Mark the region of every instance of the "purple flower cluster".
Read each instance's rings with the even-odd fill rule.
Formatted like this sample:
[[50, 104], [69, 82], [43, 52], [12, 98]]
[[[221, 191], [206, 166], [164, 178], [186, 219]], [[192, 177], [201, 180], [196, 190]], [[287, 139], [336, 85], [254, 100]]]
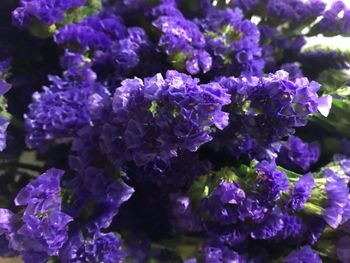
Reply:
[[59, 22], [63, 21], [65, 17], [65, 12], [83, 5], [88, 1], [84, 0], [69, 0], [65, 1], [53, 0], [21, 0], [20, 3], [20, 7], [19, 7], [13, 11], [13, 17], [14, 23], [18, 26], [25, 26], [32, 22], [36, 20], [40, 21], [49, 25]]
[[350, 257], [348, 239], [350, 220], [350, 160], [345, 139], [349, 136], [350, 97], [343, 69], [349, 68], [350, 58], [348, 53], [320, 47], [302, 48], [311, 36], [322, 34], [328, 36], [349, 34], [349, 10], [344, 1], [336, 0], [328, 10], [322, 0], [199, 0], [193, 1], [171, 0], [19, 0], [4, 0], [0, 12], [0, 61], [0, 193], [0, 257], [20, 256], [25, 263], [70, 262], [185, 262], [190, 263], [245, 262], [335, 262], [336, 258], [345, 263]]
[[196, 151], [203, 144], [212, 140], [213, 127], [223, 130], [228, 125], [228, 114], [221, 110], [223, 106], [230, 103], [230, 95], [216, 82], [198, 85], [198, 80], [176, 71], [167, 71], [165, 79], [159, 74], [143, 81], [137, 78], [124, 80], [119, 88], [115, 92], [113, 102], [113, 110], [111, 114], [110, 121], [104, 124], [101, 137], [105, 151], [112, 161], [133, 161], [138, 165], [145, 165], [150, 162], [166, 162], [177, 156], [179, 151]]
[[298, 137], [294, 136], [290, 136], [286, 142], [282, 146], [280, 152], [278, 156], [278, 163], [282, 166], [290, 170], [294, 170], [298, 171], [301, 170], [304, 172], [308, 170], [311, 165], [317, 161], [320, 155], [320, 145], [316, 142], [308, 143], [304, 142]]
[[[315, 24], [311, 30], [317, 33], [321, 33], [327, 36], [332, 36], [337, 34], [350, 35], [350, 10], [343, 1], [338, 0], [333, 2], [330, 8], [323, 13], [322, 18], [317, 24]], [[343, 17], [338, 15], [343, 11]]]
[[303, 22], [308, 19], [312, 18], [316, 18], [317, 16], [321, 15], [327, 5], [323, 1], [319, 0], [313, 0], [305, 2], [301, 0], [288, 0], [284, 1], [274, 0], [269, 0], [267, 5], [268, 15], [284, 20], [290, 20], [294, 22]]
[[[276, 164], [264, 161], [256, 165], [254, 170], [245, 175], [236, 170], [224, 169], [213, 175], [218, 179], [209, 179], [203, 190], [209, 186], [209, 193], [203, 193], [208, 196], [203, 198], [201, 204], [201, 213], [202, 221], [207, 232], [207, 242], [203, 253], [205, 258], [211, 257], [220, 258], [224, 261], [230, 259], [233, 254], [238, 258], [246, 258], [251, 246], [260, 239], [273, 243], [277, 241], [291, 244], [306, 243], [310, 245], [317, 241], [324, 228], [326, 223], [334, 229], [349, 219], [349, 190], [346, 184], [346, 180], [331, 170], [326, 170], [322, 173], [322, 177], [314, 179], [311, 173], [300, 177], [296, 174], [288, 174], [289, 180], [285, 173], [277, 170]], [[316, 262], [321, 262], [319, 256], [307, 246], [298, 251], [293, 251], [283, 262], [303, 262], [307, 259], [312, 259]], [[304, 217], [311, 212], [319, 215], [317, 219], [310, 220]], [[211, 182], [219, 180], [214, 186], [210, 186]], [[186, 207], [192, 205], [187, 203]], [[195, 193], [190, 191], [190, 195]]]
[[264, 62], [262, 59], [262, 51], [259, 45], [260, 33], [256, 25], [250, 21], [243, 18], [243, 12], [239, 9], [230, 9], [228, 8], [224, 10], [212, 9], [207, 13], [206, 17], [199, 22], [206, 35], [207, 47], [213, 57], [213, 69], [215, 74], [224, 75], [240, 74], [241, 73], [248, 75], [261, 75], [264, 66]]
[[72, 52], [78, 52], [81, 54], [91, 53], [90, 57], [92, 61], [94, 68], [97, 72], [113, 72], [109, 78], [115, 81], [125, 77], [130, 71], [140, 64], [141, 56], [146, 57], [150, 52], [151, 44], [144, 30], [139, 27], [126, 27], [121, 17], [109, 12], [97, 14], [86, 18], [77, 24], [69, 24], [57, 31], [55, 35], [55, 43], [63, 45]]
[[[60, 182], [64, 172], [57, 169], [51, 169], [26, 186], [20, 191], [15, 199], [16, 206], [24, 206], [25, 208], [22, 215], [17, 215], [6, 209], [1, 209], [1, 234], [5, 234], [8, 241], [9, 248], [25, 254], [32, 258], [36, 255], [41, 255], [45, 257], [39, 262], [43, 262], [45, 258], [58, 255], [58, 251], [68, 239], [68, 223], [74, 219], [62, 211], [62, 201], [60, 195]], [[36, 262], [29, 260], [26, 262]]]
[[88, 63], [85, 62], [84, 57], [67, 52], [62, 62], [69, 67], [64, 73], [63, 77], [55, 76], [48, 76], [51, 83], [48, 87], [44, 87], [44, 92], [35, 92], [33, 95], [33, 101], [29, 108], [30, 111], [25, 115], [27, 134], [26, 140], [29, 147], [33, 147], [44, 151], [48, 147], [48, 143], [60, 140], [71, 140], [81, 127], [87, 125], [91, 125], [100, 118], [109, 100], [109, 92], [106, 87], [96, 82], [96, 75], [91, 69]]
[[231, 95], [232, 102], [229, 109], [230, 117], [230, 125], [219, 135], [215, 147], [220, 147], [220, 144], [227, 148], [235, 155], [247, 154], [252, 157], [260, 159], [275, 157], [280, 148], [280, 140], [284, 137], [293, 134], [296, 127], [304, 126], [307, 122], [307, 117], [317, 111], [317, 109], [329, 108], [324, 101], [319, 98], [316, 92], [321, 86], [315, 82], [310, 82], [305, 78], [298, 78], [293, 81], [289, 80], [288, 73], [282, 70], [263, 78], [258, 78], [254, 77], [248, 78], [243, 77], [239, 78], [220, 78], [219, 83], [228, 90]]
[[174, 65], [177, 68], [185, 67], [190, 74], [196, 74], [201, 71], [204, 73], [208, 72], [211, 68], [212, 64], [212, 58], [209, 53], [205, 49], [206, 43], [204, 34], [194, 22], [186, 19], [176, 7], [175, 1], [164, 1], [161, 5], [154, 8], [153, 13], [157, 18], [152, 24], [162, 32], [158, 45], [164, 49], [169, 58]]

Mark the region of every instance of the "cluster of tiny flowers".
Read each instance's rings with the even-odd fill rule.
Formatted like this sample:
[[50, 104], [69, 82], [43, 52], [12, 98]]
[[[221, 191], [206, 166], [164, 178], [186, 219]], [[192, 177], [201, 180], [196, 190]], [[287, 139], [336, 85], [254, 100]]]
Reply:
[[[94, 68], [98, 72], [112, 72], [111, 76], [107, 78], [119, 80], [127, 75], [133, 69], [140, 64], [141, 56], [146, 57], [150, 52], [151, 44], [144, 30], [139, 27], [125, 27], [122, 17], [109, 12], [104, 13], [99, 13], [89, 17], [76, 24], [69, 24], [57, 31], [54, 37], [57, 44], [62, 45], [72, 52], [77, 52], [81, 54], [91, 53], [90, 58], [92, 61]], [[146, 66], [147, 64], [142, 65]]]
[[307, 143], [304, 142], [299, 138], [295, 136], [290, 136], [286, 142], [283, 145], [278, 156], [278, 163], [284, 167], [290, 170], [294, 170], [299, 171], [299, 170], [306, 171], [309, 169], [310, 165], [314, 163], [318, 160], [320, 153], [320, 147], [317, 142]]
[[143, 81], [137, 78], [124, 80], [121, 86], [115, 92], [112, 105], [113, 109], [109, 122], [104, 124], [102, 134], [104, 150], [113, 160], [120, 160], [133, 161], [138, 165], [144, 165], [150, 162], [165, 161], [177, 156], [178, 152], [186, 150], [194, 152], [203, 144], [213, 139], [211, 134], [213, 128], [224, 129], [228, 123], [228, 113], [222, 111], [222, 107], [230, 103], [230, 95], [216, 82], [198, 85], [198, 80], [176, 71], [167, 71], [165, 79], [159, 74]]
[[[294, 174], [289, 174], [289, 178], [283, 171], [278, 171], [274, 161], [263, 161], [247, 174], [242, 174], [238, 171], [230, 168], [225, 168], [211, 175], [216, 179], [208, 179], [205, 183], [199, 181], [203, 191], [202, 195], [206, 195], [201, 202], [201, 213], [197, 221], [205, 225], [199, 229], [207, 229], [207, 239], [203, 252], [207, 262], [230, 261], [233, 257], [237, 260], [241, 258], [242, 262], [249, 262], [249, 260], [258, 260], [250, 253], [251, 247], [256, 247], [260, 239], [272, 244], [277, 241], [295, 245], [299, 243], [309, 244], [298, 251], [291, 252], [286, 258], [284, 262], [302, 262], [307, 259], [313, 262], [322, 262], [320, 258], [310, 247], [319, 238], [315, 233], [327, 225], [336, 229], [340, 224], [346, 222], [350, 216], [348, 208], [350, 204], [349, 190], [346, 184], [347, 180], [334, 171], [327, 169], [316, 179], [311, 173], [301, 176]], [[258, 262], [268, 262], [269, 255], [260, 254], [257, 250], [256, 257], [260, 258]], [[191, 203], [182, 197], [183, 208], [190, 209]], [[312, 220], [304, 217], [317, 210], [317, 217]], [[196, 194], [190, 190], [189, 195]], [[210, 184], [218, 179], [218, 183]], [[187, 214], [182, 213], [182, 218]], [[212, 189], [207, 192], [207, 188]], [[192, 229], [193, 233], [197, 229]]]
[[[62, 202], [60, 196], [60, 182], [64, 172], [56, 169], [50, 169], [36, 180], [27, 185], [20, 191], [15, 199], [16, 206], [24, 206], [25, 208], [21, 215], [15, 214], [6, 209], [1, 209], [1, 229], [0, 233], [5, 235], [8, 241], [9, 247], [24, 254], [24, 257], [32, 258], [44, 256], [40, 262], [45, 262], [44, 260], [49, 258], [49, 256], [57, 256], [59, 250], [68, 239], [68, 223], [72, 221], [71, 217], [62, 211]], [[33, 260], [28, 260], [28, 262], [36, 262]]]
[[15, 24], [19, 26], [25, 26], [32, 22], [36, 20], [44, 23], [50, 25], [59, 22], [63, 21], [65, 17], [65, 12], [83, 5], [85, 4], [86, 0], [72, 0], [66, 1], [48, 0], [34, 0], [36, 1], [28, 0], [21, 0], [20, 3], [20, 7], [19, 7], [13, 11], [13, 19]]
[[153, 11], [154, 15], [159, 17], [152, 24], [162, 32], [158, 45], [165, 49], [166, 54], [170, 56], [170, 60], [173, 60], [180, 68], [184, 66], [190, 74], [198, 74], [201, 70], [204, 74], [211, 69], [212, 63], [212, 58], [205, 49], [206, 43], [204, 34], [194, 22], [186, 19], [176, 7], [175, 2], [169, 1], [165, 1], [161, 5], [156, 7]]
[[349, 128], [350, 108], [349, 77], [345, 71], [350, 67], [350, 53], [320, 46], [304, 48], [309, 38], [318, 35], [330, 36], [350, 34], [350, 11], [345, 2], [338, 0], [328, 6], [321, 0], [190, 0], [2, 0], [0, 10], [0, 93], [0, 258], [17, 257], [27, 263], [70, 263], [161, 262], [210, 263], [227, 262], [250, 263], [280, 262], [293, 263], [350, 262], [350, 173]]
[[29, 108], [30, 111], [25, 115], [26, 127], [28, 133], [26, 138], [28, 146], [40, 149], [45, 150], [50, 142], [57, 140], [71, 140], [80, 128], [93, 122], [100, 118], [103, 113], [103, 108], [109, 99], [109, 92], [106, 87], [96, 82], [96, 75], [90, 68], [89, 63], [85, 62], [82, 56], [70, 53], [66, 53], [65, 57], [62, 59], [62, 63], [69, 68], [64, 72], [63, 77], [55, 76], [48, 76], [51, 83], [48, 87], [44, 87], [44, 92], [35, 92], [33, 95], [33, 101]]
[[204, 18], [199, 22], [205, 33], [207, 41], [207, 46], [214, 58], [213, 63], [213, 69], [216, 74], [224, 75], [244, 73], [248, 75], [260, 75], [264, 66], [264, 62], [261, 58], [262, 54], [261, 49], [259, 45], [260, 33], [255, 24], [248, 20], [244, 19], [242, 11], [239, 9], [230, 9], [228, 8], [224, 10], [210, 9]]
[[327, 108], [327, 98], [318, 98], [317, 91], [321, 86], [315, 82], [310, 82], [305, 78], [300, 78], [293, 80], [289, 80], [289, 74], [282, 70], [263, 78], [258, 78], [254, 77], [248, 78], [244, 77], [240, 78], [223, 78], [219, 79], [219, 83], [230, 92], [232, 102], [228, 110], [230, 114], [229, 126], [219, 135], [213, 147], [217, 148], [221, 145], [228, 148], [234, 155], [238, 156], [242, 154], [247, 154], [253, 158], [264, 159], [275, 157], [280, 147], [280, 140], [284, 137], [293, 134], [296, 127], [300, 127], [306, 125], [308, 116], [314, 113], [319, 109]]

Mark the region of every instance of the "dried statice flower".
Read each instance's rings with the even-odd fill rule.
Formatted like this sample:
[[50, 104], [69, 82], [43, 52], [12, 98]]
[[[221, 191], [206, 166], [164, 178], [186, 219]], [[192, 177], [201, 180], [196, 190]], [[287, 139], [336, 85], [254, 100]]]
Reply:
[[19, 215], [14, 214], [6, 209], [1, 209], [2, 220], [1, 233], [4, 233], [9, 242], [9, 247], [23, 254], [25, 258], [29, 256], [28, 262], [35, 262], [30, 257], [38, 258], [36, 256], [40, 255], [47, 258], [50, 256], [56, 256], [61, 248], [68, 239], [68, 224], [74, 219], [62, 211], [62, 201], [60, 195], [61, 190], [60, 183], [64, 171], [52, 168], [24, 187], [18, 194], [15, 200], [15, 205], [25, 207], [23, 214]]
[[227, 8], [223, 10], [215, 9], [209, 10], [205, 18], [200, 20], [199, 23], [205, 33], [206, 39], [206, 46], [213, 58], [213, 72], [218, 75], [230, 75], [234, 74], [239, 75], [242, 73], [248, 75], [262, 75], [262, 71], [264, 66], [264, 62], [262, 58], [262, 51], [259, 45], [260, 33], [256, 25], [250, 21], [244, 18], [241, 10], [237, 8], [233, 9]]
[[317, 161], [320, 155], [320, 145], [316, 142], [308, 143], [304, 142], [298, 137], [294, 136], [290, 136], [286, 142], [282, 146], [280, 152], [278, 156], [278, 163], [285, 168], [298, 171], [300, 170], [304, 171], [304, 172], [308, 170], [311, 165]]
[[227, 127], [228, 114], [222, 111], [222, 107], [230, 103], [230, 98], [225, 89], [215, 82], [199, 85], [198, 80], [176, 71], [167, 71], [165, 79], [159, 73], [153, 77], [142, 80], [137, 78], [124, 80], [121, 86], [115, 91], [113, 103], [113, 112], [110, 118], [110, 122], [104, 124], [101, 136], [104, 150], [113, 162], [128, 161], [133, 161], [140, 166], [159, 161], [167, 162], [173, 157], [177, 156], [178, 152], [183, 150], [196, 151], [203, 144], [211, 140], [214, 127], [221, 129]]
[[62, 77], [56, 76], [48, 76], [51, 83], [48, 87], [44, 87], [44, 92], [35, 92], [33, 95], [33, 101], [29, 107], [29, 111], [25, 116], [27, 146], [41, 150], [46, 150], [49, 143], [59, 140], [66, 141], [72, 140], [80, 128], [86, 125], [93, 125], [94, 121], [100, 120], [105, 108], [110, 104], [110, 99], [109, 92], [105, 86], [96, 81], [96, 74], [91, 69], [89, 63], [85, 63], [83, 56], [67, 53], [65, 57], [69, 66]]
[[287, 72], [282, 70], [263, 78], [252, 77], [248, 78], [243, 77], [239, 78], [223, 78], [219, 79], [219, 83], [228, 90], [231, 95], [232, 102], [228, 110], [230, 114], [229, 126], [216, 137], [213, 146], [217, 148], [224, 147], [237, 156], [244, 154], [256, 159], [268, 159], [275, 158], [280, 147], [280, 141], [281, 139], [294, 133], [295, 128], [307, 125], [307, 118], [318, 111], [328, 114], [330, 107], [323, 99], [327, 99], [328, 96], [319, 98], [317, 94], [320, 85], [314, 81], [310, 82], [305, 78], [299, 78], [294, 80], [290, 80]]

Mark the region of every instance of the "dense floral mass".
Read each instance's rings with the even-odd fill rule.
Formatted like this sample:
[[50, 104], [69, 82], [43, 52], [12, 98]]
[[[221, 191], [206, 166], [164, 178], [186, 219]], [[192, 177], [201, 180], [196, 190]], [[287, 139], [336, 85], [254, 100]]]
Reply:
[[350, 262], [350, 74], [350, 51], [338, 49], [323, 45], [309, 46], [309, 37], [350, 37], [350, 7], [345, 0], [335, 0], [328, 4], [322, 0], [55, 0], [2, 0], [0, 10], [0, 258], [16, 258], [26, 263], [113, 262], [156, 262], [216, 263], [222, 262], [257, 263], [278, 262], [291, 263]]

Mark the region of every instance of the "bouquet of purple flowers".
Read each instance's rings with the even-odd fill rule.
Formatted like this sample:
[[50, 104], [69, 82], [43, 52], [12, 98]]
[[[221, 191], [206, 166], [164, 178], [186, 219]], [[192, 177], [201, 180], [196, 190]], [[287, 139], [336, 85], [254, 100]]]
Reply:
[[109, 263], [124, 262], [157, 263], [269, 263], [291, 263], [350, 262], [350, 73], [350, 51], [319, 45], [308, 45], [313, 37], [347, 40], [350, 35], [350, 7], [345, 0], [335, 0], [329, 5], [321, 0], [36, 0], [0, 0], [0, 257], [18, 257], [26, 263]]

